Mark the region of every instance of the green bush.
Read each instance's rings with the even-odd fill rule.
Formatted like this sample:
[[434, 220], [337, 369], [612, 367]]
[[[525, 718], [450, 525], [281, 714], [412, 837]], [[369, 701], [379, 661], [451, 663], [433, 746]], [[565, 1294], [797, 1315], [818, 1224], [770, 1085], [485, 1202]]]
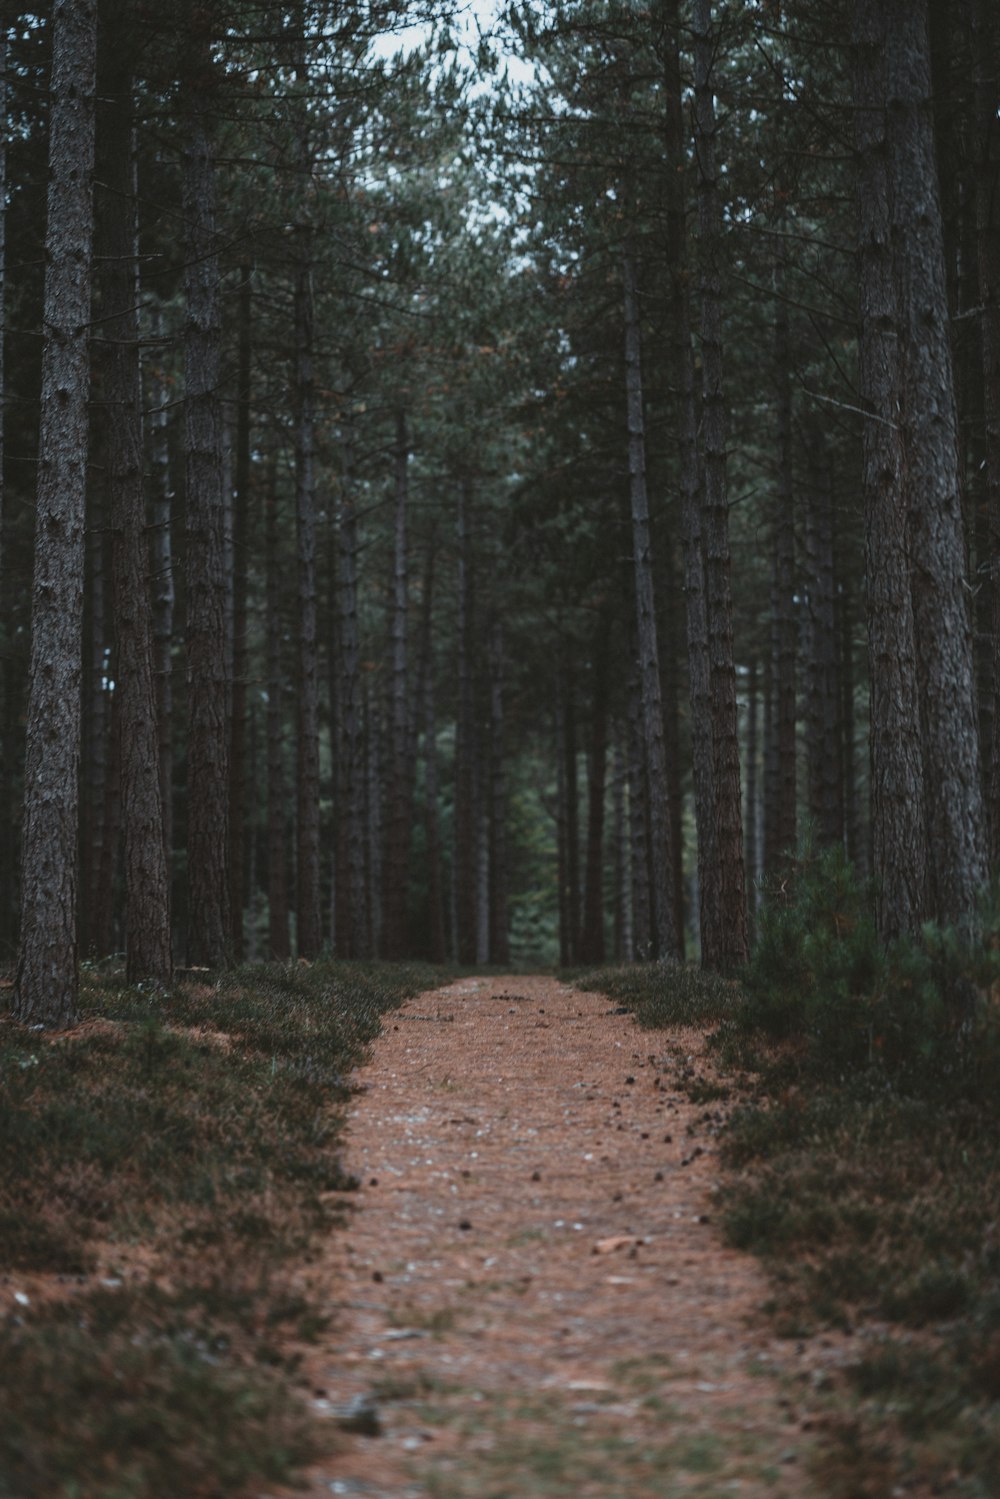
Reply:
[[951, 1088], [955, 1069], [961, 1069], [967, 1085], [977, 1090], [1000, 1079], [1000, 1029], [984, 997], [999, 973], [1000, 906], [995, 899], [984, 906], [975, 943], [959, 930], [927, 922], [918, 935], [901, 938], [887, 949], [881, 945], [875, 926], [873, 893], [838, 847], [815, 854], [806, 851], [793, 869], [770, 885], [760, 912], [758, 939], [742, 979], [747, 1002], [737, 1015], [737, 1030], [801, 1042], [801, 1058], [807, 1070], [841, 1078], [871, 1066], [925, 1086], [943, 1078]]

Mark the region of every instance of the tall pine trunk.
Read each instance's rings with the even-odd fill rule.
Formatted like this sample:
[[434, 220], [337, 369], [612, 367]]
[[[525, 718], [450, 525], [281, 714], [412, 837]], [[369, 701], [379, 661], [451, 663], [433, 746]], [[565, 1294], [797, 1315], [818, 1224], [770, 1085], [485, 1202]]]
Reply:
[[87, 447], [88, 359], [93, 219], [94, 111], [97, 15], [96, 0], [55, 0], [52, 15], [52, 64], [41, 415], [22, 849], [22, 915], [13, 1009], [18, 1021], [54, 1028], [69, 1026], [78, 1018], [77, 879], [83, 564]]
[[834, 556], [832, 488], [829, 456], [822, 432], [814, 425], [808, 435], [808, 485], [806, 491], [806, 557], [808, 644], [807, 666], [806, 725], [809, 815], [818, 846], [844, 844], [841, 704], [835, 611], [836, 583]]
[[925, 914], [969, 928], [986, 872], [984, 821], [973, 697], [972, 658], [941, 217], [934, 158], [926, 0], [856, 0], [854, 38], [862, 329], [861, 352], [862, 393], [868, 412], [864, 430], [864, 480], [871, 672], [874, 848], [880, 930], [885, 937], [916, 929]]
[[405, 414], [401, 409], [396, 413], [392, 601], [390, 636], [392, 669], [389, 726], [390, 731], [385, 886], [383, 912], [384, 956], [398, 959], [407, 955], [407, 894], [410, 851], [413, 773], [412, 773], [407, 642], [408, 604], [408, 477], [409, 451]]
[[774, 702], [771, 730], [773, 737], [767, 753], [768, 776], [765, 792], [764, 866], [771, 874], [795, 855], [797, 840], [796, 680], [798, 624], [796, 616], [794, 483], [793, 479], [790, 321], [786, 288], [786, 256], [780, 237], [782, 230], [780, 218], [777, 225], [778, 247], [773, 273], [775, 295], [773, 361], [776, 398], [776, 480], [771, 525], [771, 649]]
[[338, 872], [338, 903], [342, 906], [343, 931], [348, 955], [357, 958], [369, 957], [370, 925], [367, 895], [365, 804], [366, 800], [363, 709], [361, 690], [358, 612], [358, 530], [354, 486], [353, 433], [349, 417], [344, 430], [343, 471], [338, 531], [340, 572], [338, 634], [339, 679], [337, 699], [340, 719], [341, 775], [337, 810], [344, 850], [343, 876]]
[[489, 766], [490, 780], [489, 803], [490, 831], [490, 962], [502, 965], [510, 961], [508, 898], [509, 885], [504, 698], [505, 668], [504, 634], [499, 615], [493, 615], [488, 639], [490, 702]]
[[307, 232], [295, 273], [295, 345], [294, 362], [296, 401], [295, 460], [298, 620], [296, 832], [296, 880], [297, 956], [313, 959], [321, 948], [319, 799], [320, 793], [318, 653], [316, 554], [314, 320], [312, 274], [310, 259], [311, 240]]
[[461, 964], [470, 964], [476, 960], [476, 909], [475, 724], [473, 667], [472, 568], [469, 532], [472, 489], [471, 481], [464, 477], [459, 486], [456, 528], [457, 562], [457, 725], [455, 755], [455, 829], [453, 875], [456, 929], [456, 957]]
[[268, 946], [270, 958], [281, 961], [290, 957], [286, 775], [284, 698], [287, 670], [283, 649], [285, 631], [282, 604], [284, 577], [275, 465], [272, 461], [265, 499], [265, 584], [267, 677], [266, 735], [267, 803]]
[[991, 862], [995, 871], [1000, 865], [1000, 195], [997, 184], [1000, 173], [1000, 82], [998, 78], [997, 48], [1000, 44], [1000, 27], [992, 0], [973, 0], [972, 12], [975, 119], [975, 208], [983, 403], [985, 508], [987, 518], [991, 599], [989, 670], [993, 709], [986, 770]]
[[162, 318], [157, 314], [153, 319], [152, 337], [158, 345], [156, 363], [150, 377], [152, 416], [151, 460], [153, 487], [150, 562], [152, 579], [151, 620], [153, 643], [153, 664], [158, 736], [157, 753], [163, 815], [163, 833], [169, 878], [173, 851], [173, 659], [175, 596], [173, 554], [173, 499], [169, 429], [170, 387], [163, 368]]
[[244, 952], [244, 909], [253, 899], [253, 887], [247, 875], [251, 857], [252, 797], [248, 795], [247, 747], [247, 710], [249, 655], [248, 626], [248, 587], [251, 497], [251, 409], [252, 269], [248, 263], [240, 266], [236, 399], [236, 425], [232, 535], [233, 570], [232, 591], [232, 661], [231, 740], [229, 773], [230, 799], [230, 889], [231, 939], [234, 959], [241, 960]]
[[592, 684], [590, 741], [587, 758], [587, 799], [588, 807], [583, 900], [583, 917], [580, 938], [580, 962], [599, 965], [605, 958], [604, 905], [604, 859], [605, 803], [608, 737], [609, 651], [609, 617], [603, 611], [592, 648]]
[[671, 825], [654, 593], [652, 549], [646, 470], [645, 431], [641, 361], [641, 340], [636, 263], [633, 243], [626, 237], [622, 254], [625, 336], [625, 364], [630, 508], [643, 728], [652, 842], [650, 866], [654, 956], [675, 962], [681, 955], [673, 895], [674, 857], [671, 842]]
[[170, 908], [159, 775], [142, 437], [137, 215], [131, 73], [127, 67], [110, 66], [102, 76], [101, 94], [103, 103], [99, 134], [101, 179], [106, 186], [100, 220], [101, 349], [108, 434], [107, 444], [116, 645], [116, 698], [124, 846], [126, 976], [129, 982], [150, 981], [168, 987], [172, 974]]
[[[196, 35], [183, 80], [184, 116], [187, 122], [182, 185], [186, 232], [184, 373], [185, 387], [187, 663], [187, 774], [188, 960], [193, 965], [215, 967], [226, 963], [230, 953], [228, 856], [229, 836], [229, 688], [227, 664], [227, 581], [220, 392], [222, 326], [219, 247], [216, 224], [216, 165], [210, 82], [213, 66], [207, 37]], [[209, 24], [199, 15], [196, 25]]]

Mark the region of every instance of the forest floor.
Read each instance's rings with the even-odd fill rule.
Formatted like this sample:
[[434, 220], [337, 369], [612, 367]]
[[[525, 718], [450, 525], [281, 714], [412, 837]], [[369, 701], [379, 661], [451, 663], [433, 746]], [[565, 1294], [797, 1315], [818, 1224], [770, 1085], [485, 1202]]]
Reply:
[[639, 1499], [676, 1495], [807, 1495], [821, 1490], [822, 1433], [814, 1396], [857, 1351], [857, 1339], [829, 1331], [802, 1343], [779, 1337], [764, 1310], [771, 1287], [756, 1258], [724, 1246], [716, 1219], [719, 1170], [715, 1140], [729, 1104], [691, 1101], [693, 1075], [707, 1080], [701, 1096], [712, 1098], [713, 1065], [700, 1030], [642, 1031], [603, 994], [580, 992], [550, 977], [465, 978], [411, 1000], [389, 1016], [357, 1083], [344, 1146], [344, 1164], [362, 1184], [343, 1199], [350, 1220], [301, 1272], [304, 1292], [332, 1318], [327, 1333], [305, 1356], [313, 1409], [331, 1420], [331, 1455], [305, 1475], [309, 1499], [334, 1493], [365, 1499], [527, 1499], [541, 1495]]

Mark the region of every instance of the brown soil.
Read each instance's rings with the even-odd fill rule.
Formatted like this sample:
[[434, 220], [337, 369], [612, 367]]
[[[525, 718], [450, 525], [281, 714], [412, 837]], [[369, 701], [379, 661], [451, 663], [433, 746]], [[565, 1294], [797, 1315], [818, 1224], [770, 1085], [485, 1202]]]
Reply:
[[[778, 1339], [760, 1312], [769, 1285], [754, 1259], [724, 1247], [716, 1219], [718, 1104], [693, 1105], [675, 1084], [679, 1069], [712, 1070], [700, 1032], [644, 1032], [601, 995], [581, 993], [547, 977], [465, 979], [412, 1001], [391, 1017], [358, 1081], [345, 1162], [361, 1181], [346, 1232], [334, 1234], [307, 1279], [333, 1320], [306, 1367], [316, 1409], [331, 1416], [331, 1457], [308, 1476], [307, 1493], [410, 1499], [526, 1499], [538, 1495], [641, 1499], [674, 1495], [809, 1495], [816, 1452], [805, 1403], [809, 1388], [841, 1354], [832, 1342], [803, 1350]], [[377, 1419], [380, 1435], [344, 1432], [345, 1411], [363, 1428]]]

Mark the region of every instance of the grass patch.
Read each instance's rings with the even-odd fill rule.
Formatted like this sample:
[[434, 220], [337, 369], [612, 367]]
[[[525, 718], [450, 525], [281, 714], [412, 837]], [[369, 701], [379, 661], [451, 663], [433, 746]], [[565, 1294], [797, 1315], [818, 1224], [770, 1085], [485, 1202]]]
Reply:
[[828, 1326], [859, 1333], [857, 1359], [819, 1400], [827, 1441], [810, 1490], [843, 1499], [874, 1499], [909, 1486], [976, 1499], [1000, 1494], [1000, 1032], [1000, 900], [983, 907], [978, 941], [929, 924], [918, 936], [882, 948], [873, 923], [871, 892], [838, 852], [807, 854], [765, 897], [752, 959], [725, 1003], [710, 984], [672, 996], [669, 975], [653, 967], [594, 976], [596, 984], [651, 1024], [715, 1024], [714, 1044], [723, 1072], [744, 1074], [732, 1087], [745, 1100], [729, 1117], [720, 1141], [729, 1176], [719, 1205], [728, 1242], [761, 1256], [773, 1275], [772, 1313], [778, 1333], [799, 1339]]
[[634, 1014], [637, 1024], [648, 1029], [663, 1028], [673, 1025], [697, 1026], [718, 1024], [732, 1017], [738, 1009], [742, 998], [739, 986], [732, 981], [687, 965], [672, 965], [655, 963], [604, 968], [571, 974], [571, 981], [579, 990], [604, 992], [615, 1004], [625, 1007]]
[[353, 1182], [343, 1171], [336, 1152], [353, 1070], [376, 1035], [384, 1013], [442, 978], [426, 967], [335, 963], [250, 967], [154, 997], [122, 985], [111, 972], [90, 972], [84, 980], [84, 1024], [72, 1034], [46, 1039], [8, 1023], [0, 1027], [0, 1258], [11, 1288], [0, 1304], [0, 1491], [28, 1499], [159, 1499], [159, 1495], [236, 1495], [251, 1482], [285, 1482], [316, 1450], [316, 1431], [292, 1390], [299, 1344], [320, 1332], [324, 1317], [288, 1284], [286, 1266], [307, 1256], [318, 1232], [328, 1229]]

